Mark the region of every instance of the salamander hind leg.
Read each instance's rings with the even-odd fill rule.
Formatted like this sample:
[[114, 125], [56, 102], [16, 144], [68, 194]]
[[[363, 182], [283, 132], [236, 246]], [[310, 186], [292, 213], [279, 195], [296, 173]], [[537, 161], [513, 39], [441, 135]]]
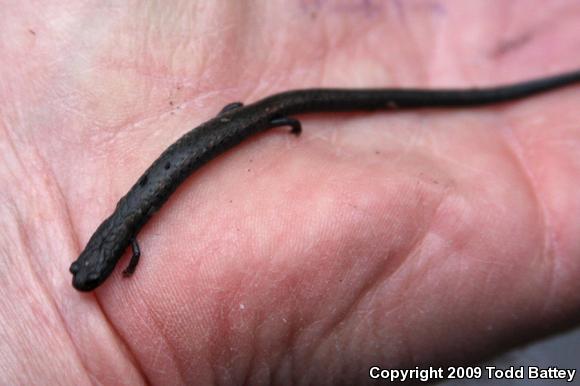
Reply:
[[302, 127], [300, 121], [296, 119], [287, 117], [284, 117], [280, 118], [275, 118], [270, 121], [270, 128], [284, 126], [290, 126], [291, 128], [291, 133], [297, 136], [302, 132]]
[[218, 114], [218, 116], [220, 116], [230, 111], [243, 107], [243, 103], [241, 102], [234, 102], [226, 105], [223, 108]]
[[132, 275], [134, 272], [139, 262], [140, 256], [140, 250], [139, 246], [135, 237], [131, 239], [132, 254], [131, 259], [129, 264], [126, 268], [122, 273], [124, 277], [128, 277]]

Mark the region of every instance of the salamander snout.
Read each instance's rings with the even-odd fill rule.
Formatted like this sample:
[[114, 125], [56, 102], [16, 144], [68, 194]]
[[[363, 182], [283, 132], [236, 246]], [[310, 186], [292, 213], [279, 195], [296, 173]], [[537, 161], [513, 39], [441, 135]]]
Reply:
[[73, 262], [68, 270], [73, 274], [73, 278], [72, 283], [73, 287], [78, 290], [84, 292], [92, 291], [102, 283], [102, 277], [96, 273], [86, 271], [82, 270], [78, 262]]
[[73, 277], [72, 284], [74, 288], [80, 291], [85, 292], [92, 291], [101, 284], [102, 280], [95, 276], [89, 275], [75, 274]]

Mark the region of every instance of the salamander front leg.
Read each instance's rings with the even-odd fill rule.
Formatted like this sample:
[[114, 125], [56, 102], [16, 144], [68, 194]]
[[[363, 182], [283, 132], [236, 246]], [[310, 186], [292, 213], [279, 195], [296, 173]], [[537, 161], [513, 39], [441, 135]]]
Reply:
[[217, 116], [220, 116], [228, 112], [239, 108], [243, 106], [243, 103], [241, 102], [235, 102], [225, 105], [223, 108], [218, 114]]
[[270, 121], [270, 128], [284, 126], [290, 126], [291, 128], [291, 133], [297, 136], [302, 132], [301, 122], [296, 119], [287, 117], [283, 117], [281, 118], [275, 118]]
[[124, 277], [128, 277], [132, 275], [134, 272], [139, 262], [140, 256], [140, 250], [139, 246], [135, 237], [134, 236], [131, 240], [132, 254], [131, 259], [129, 264], [126, 268], [122, 273]]

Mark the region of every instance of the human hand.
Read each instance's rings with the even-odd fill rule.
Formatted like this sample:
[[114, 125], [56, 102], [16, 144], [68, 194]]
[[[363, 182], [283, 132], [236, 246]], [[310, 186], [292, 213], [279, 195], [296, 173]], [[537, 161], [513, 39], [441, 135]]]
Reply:
[[119, 268], [101, 288], [89, 295], [72, 290], [68, 268], [92, 233], [149, 164], [180, 135], [213, 116], [229, 101], [251, 102], [277, 91], [310, 87], [465, 87], [503, 84], [579, 67], [574, 48], [578, 7], [546, 5], [541, 16], [528, 12], [509, 13], [505, 2], [485, 2], [485, 6], [415, 3], [363, 4], [270, 2], [266, 5], [184, 2], [162, 5], [147, 2], [130, 8], [122, 6], [46, 4], [42, 10], [23, 3], [11, 8], [0, 21], [3, 51], [0, 77], [3, 221], [0, 245], [4, 334], [3, 371], [6, 383], [59, 382], [148, 383], [224, 384], [365, 383], [370, 366], [408, 367], [473, 361], [578, 322], [580, 270], [580, 204], [575, 189], [579, 177], [580, 124], [575, 109], [580, 93], [576, 86], [516, 103], [473, 109], [314, 115], [301, 118], [305, 132], [298, 139], [276, 129], [242, 144], [191, 176], [138, 236], [143, 255], [134, 277], [123, 281]]

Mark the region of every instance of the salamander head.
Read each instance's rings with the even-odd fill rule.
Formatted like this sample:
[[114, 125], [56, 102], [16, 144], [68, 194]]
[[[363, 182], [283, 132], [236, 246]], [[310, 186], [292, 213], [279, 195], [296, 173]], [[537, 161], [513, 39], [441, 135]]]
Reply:
[[83, 292], [92, 291], [101, 284], [111, 273], [113, 267], [107, 267], [107, 265], [102, 263], [103, 259], [98, 256], [94, 256], [95, 252], [91, 252], [89, 248], [86, 248], [81, 254], [77, 260], [71, 264], [69, 271], [73, 274], [72, 286], [76, 289]]
[[69, 271], [73, 274], [72, 284], [74, 288], [80, 291], [86, 292], [91, 291], [101, 284], [103, 280], [98, 273], [87, 270], [79, 260], [77, 260], [71, 264]]

